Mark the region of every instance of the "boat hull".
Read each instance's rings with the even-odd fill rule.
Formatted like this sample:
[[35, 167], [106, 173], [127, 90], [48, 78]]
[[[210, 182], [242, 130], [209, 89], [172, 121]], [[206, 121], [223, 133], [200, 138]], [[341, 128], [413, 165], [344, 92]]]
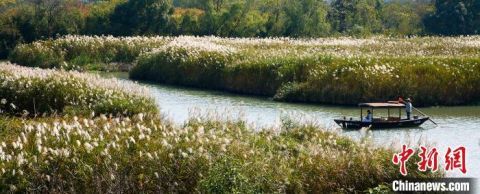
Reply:
[[343, 128], [348, 129], [359, 129], [363, 127], [369, 127], [372, 129], [381, 129], [396, 128], [413, 127], [417, 127], [421, 125], [429, 119], [428, 117], [423, 117], [425, 118], [421, 118], [410, 120], [386, 121], [379, 121], [367, 122], [355, 120], [353, 120], [335, 119], [334, 121]]

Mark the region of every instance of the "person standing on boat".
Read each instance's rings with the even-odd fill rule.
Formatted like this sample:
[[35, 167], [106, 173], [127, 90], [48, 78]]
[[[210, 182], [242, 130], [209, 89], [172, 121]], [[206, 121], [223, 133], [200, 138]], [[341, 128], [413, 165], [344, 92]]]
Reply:
[[409, 99], [408, 97], [405, 101], [402, 100], [405, 105], [405, 108], [408, 121], [409, 120], [411, 119], [411, 114], [413, 107], [411, 101], [410, 97]]
[[411, 101], [410, 97], [409, 99], [408, 97], [406, 100], [405, 107], [406, 105], [406, 109], [407, 119], [410, 120], [411, 118], [411, 114], [413, 107]]

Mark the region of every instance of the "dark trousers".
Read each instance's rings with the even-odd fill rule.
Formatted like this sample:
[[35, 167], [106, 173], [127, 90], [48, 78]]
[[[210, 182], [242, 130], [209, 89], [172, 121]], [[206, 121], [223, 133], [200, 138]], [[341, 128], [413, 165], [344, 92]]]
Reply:
[[409, 116], [411, 116], [411, 112], [406, 112], [407, 116], [407, 118], [409, 121], [411, 117]]

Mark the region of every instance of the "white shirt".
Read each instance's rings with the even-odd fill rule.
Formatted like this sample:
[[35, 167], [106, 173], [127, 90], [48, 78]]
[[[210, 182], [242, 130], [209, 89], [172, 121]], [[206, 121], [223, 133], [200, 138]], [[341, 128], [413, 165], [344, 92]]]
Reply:
[[412, 106], [411, 102], [408, 102], [405, 104], [406, 112], [412, 112]]
[[366, 118], [363, 119], [364, 122], [372, 122], [372, 114], [370, 113], [368, 114], [367, 114]]

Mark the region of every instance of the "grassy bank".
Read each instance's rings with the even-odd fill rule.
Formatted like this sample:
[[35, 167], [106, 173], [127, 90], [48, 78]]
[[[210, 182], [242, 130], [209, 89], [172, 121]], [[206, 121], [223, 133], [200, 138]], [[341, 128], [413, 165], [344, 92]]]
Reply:
[[90, 70], [95, 69], [113, 69], [107, 64], [136, 63], [129, 76], [134, 79], [220, 90], [249, 94], [268, 96], [280, 101], [307, 102], [346, 105], [351, 105], [364, 101], [382, 101], [396, 99], [400, 96], [413, 98], [415, 106], [475, 104], [480, 98], [480, 36], [462, 37], [433, 37], [397, 38], [376, 37], [365, 39], [341, 38], [307, 39], [292, 39], [286, 38], [264, 39], [197, 37], [184, 36], [167, 38], [157, 37], [152, 38], [136, 37], [125, 38], [70, 36], [61, 39], [42, 41], [17, 47], [10, 58], [20, 64], [47, 68], [67, 65], [67, 69], [77, 68]]
[[29, 68], [3, 62], [5, 63], [0, 63], [0, 110], [3, 114], [31, 116], [35, 115], [52, 114], [62, 114], [66, 113], [75, 114], [91, 114], [93, 110], [96, 114], [131, 115], [146, 112], [157, 113], [157, 108], [154, 101], [149, 97], [147, 89], [136, 84], [124, 82], [114, 79], [104, 79], [92, 74]]
[[[180, 37], [162, 47], [140, 56], [135, 67], [129, 72], [132, 79], [155, 81], [162, 83], [191, 86], [273, 97], [277, 100], [303, 102], [351, 105], [364, 101], [383, 101], [405, 96], [413, 97], [416, 106], [441, 105], [454, 105], [476, 103], [480, 97], [480, 62], [478, 45], [480, 38], [435, 38], [391, 39], [337, 39], [315, 40], [229, 39]], [[427, 40], [433, 43], [424, 44]]]
[[81, 70], [106, 70], [115, 71], [122, 70], [127, 71], [140, 53], [144, 52], [163, 45], [170, 39], [167, 37], [123, 37], [101, 36], [77, 36], [73, 35], [53, 40], [45, 40], [17, 46], [11, 53], [9, 58], [12, 62], [26, 66], [46, 68], [57, 68]]
[[17, 130], [2, 130], [3, 139], [0, 146], [0, 191], [32, 192], [68, 192], [73, 191], [85, 193], [98, 192], [151, 192], [254, 193], [263, 192], [267, 193], [336, 192], [364, 191], [382, 184], [388, 184], [394, 179], [415, 177], [420, 178], [443, 176], [440, 174], [420, 173], [413, 162], [408, 167], [410, 171], [408, 177], [401, 177], [396, 166], [390, 161], [394, 153], [389, 149], [376, 147], [367, 143], [359, 143], [313, 126], [290, 126], [289, 128], [267, 129], [261, 132], [254, 132], [242, 122], [205, 120], [193, 119], [182, 127], [178, 128], [163, 124], [160, 120], [145, 120], [138, 116], [127, 118], [60, 118], [38, 121], [27, 121]]

